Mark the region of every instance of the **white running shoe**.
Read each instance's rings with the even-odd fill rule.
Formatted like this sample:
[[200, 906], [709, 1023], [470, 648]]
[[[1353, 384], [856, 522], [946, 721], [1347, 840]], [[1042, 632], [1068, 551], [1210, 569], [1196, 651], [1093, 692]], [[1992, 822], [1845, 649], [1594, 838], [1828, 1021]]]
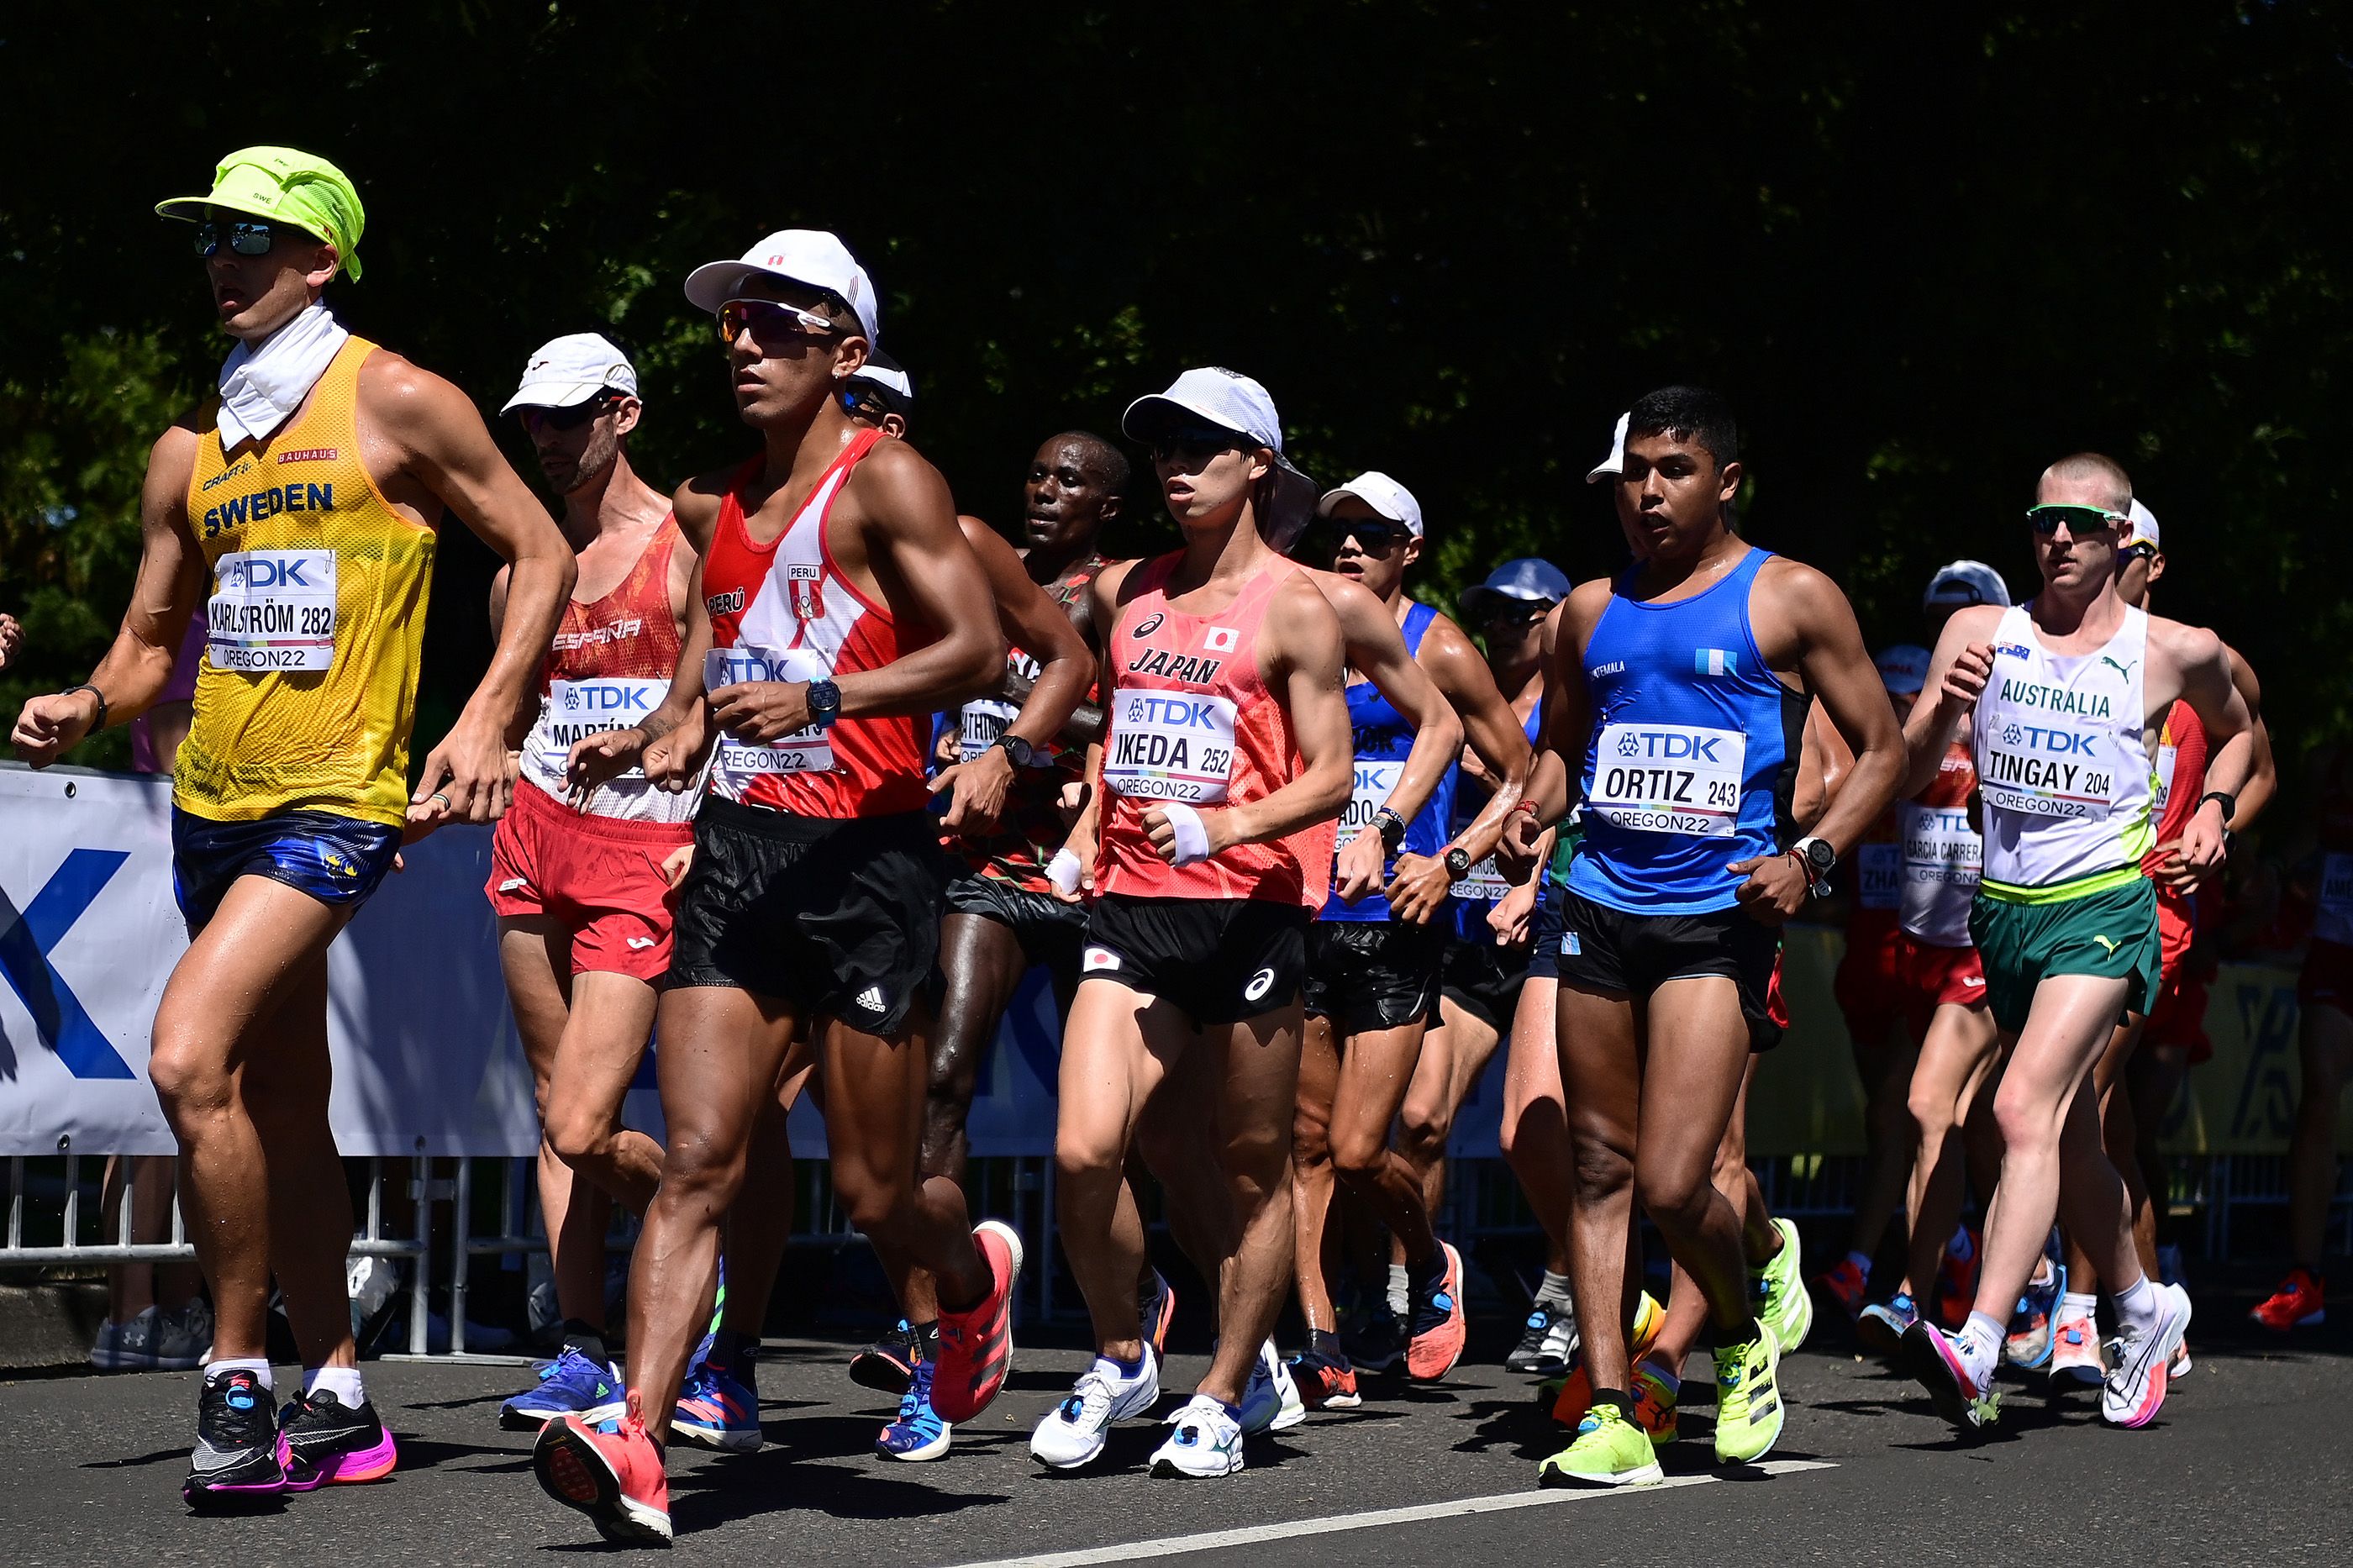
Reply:
[[2063, 1304], [2054, 1314], [2052, 1348], [2047, 1376], [2055, 1389], [2063, 1391], [2072, 1388], [2088, 1389], [2101, 1384], [2108, 1373], [2103, 1360], [2094, 1314], [2086, 1310], [2071, 1310]]
[[1152, 1455], [1150, 1472], [1156, 1477], [1214, 1478], [1236, 1474], [1244, 1468], [1241, 1427], [1220, 1402], [1207, 1394], [1197, 1394], [1167, 1421], [1175, 1428], [1170, 1437]]
[[1288, 1365], [1282, 1361], [1271, 1337], [1265, 1341], [1240, 1404], [1240, 1427], [1245, 1436], [1257, 1436], [1271, 1430], [1285, 1430], [1303, 1422], [1308, 1413]]
[[2102, 1389], [2102, 1415], [2108, 1423], [2129, 1428], [2143, 1426], [2155, 1417], [2165, 1400], [2169, 1376], [2168, 1364], [2182, 1342], [2192, 1313], [2188, 1294], [2179, 1285], [2156, 1285], [2159, 1308], [2149, 1330], [2137, 1333], [2126, 1326], [2108, 1345], [2111, 1367]]
[[1113, 1422], [1148, 1415], [1159, 1395], [1156, 1359], [1147, 1342], [1141, 1365], [1132, 1377], [1115, 1363], [1099, 1356], [1077, 1382], [1071, 1394], [1046, 1415], [1034, 1431], [1029, 1449], [1036, 1459], [1060, 1470], [1081, 1468], [1099, 1457], [1104, 1446], [1107, 1428]]

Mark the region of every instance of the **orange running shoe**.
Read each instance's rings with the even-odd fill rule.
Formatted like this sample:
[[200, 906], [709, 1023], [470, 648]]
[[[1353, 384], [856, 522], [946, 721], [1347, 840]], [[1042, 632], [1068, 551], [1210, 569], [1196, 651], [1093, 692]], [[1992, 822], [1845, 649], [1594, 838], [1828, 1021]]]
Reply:
[[606, 1540], [621, 1544], [669, 1547], [672, 1540], [664, 1457], [635, 1415], [626, 1415], [617, 1423], [588, 1424], [576, 1415], [565, 1415], [544, 1425], [532, 1451], [533, 1469], [540, 1485], [552, 1499], [587, 1514]]
[[941, 1310], [939, 1362], [934, 1373], [932, 1405], [942, 1420], [957, 1425], [976, 1418], [1001, 1389], [1009, 1370], [1012, 1349], [1010, 1324], [1011, 1290], [1022, 1265], [1022, 1246], [1017, 1234], [1001, 1221], [987, 1220], [976, 1228], [973, 1238], [992, 1278], [989, 1290], [978, 1304], [964, 1311]]
[[1444, 1266], [1430, 1280], [1416, 1290], [1412, 1309], [1412, 1331], [1406, 1356], [1408, 1376], [1419, 1381], [1435, 1381], [1445, 1377], [1460, 1359], [1467, 1339], [1467, 1321], [1461, 1301], [1462, 1264], [1459, 1253], [1451, 1244], [1440, 1242]]
[[1814, 1282], [1817, 1289], [1838, 1305], [1851, 1321], [1857, 1319], [1869, 1300], [1867, 1274], [1850, 1258], [1841, 1258], [1834, 1267], [1817, 1277]]
[[1956, 1332], [1966, 1324], [1974, 1305], [1982, 1249], [1982, 1233], [1977, 1226], [1964, 1227], [1970, 1246], [1967, 1258], [1956, 1258], [1948, 1249], [1939, 1269], [1936, 1284], [1936, 1314], [1947, 1329]]
[[1632, 1393], [1635, 1404], [1634, 1419], [1649, 1435], [1654, 1446], [1674, 1441], [1678, 1436], [1677, 1407], [1681, 1379], [1656, 1359], [1637, 1360], [1632, 1368]]
[[2272, 1296], [2252, 1310], [2250, 1315], [2256, 1323], [2275, 1332], [2284, 1333], [2295, 1328], [2319, 1325], [2325, 1321], [2325, 1300], [2322, 1279], [2300, 1266], [2292, 1269]]
[[[1562, 1382], [1552, 1410], [1553, 1420], [1574, 1430], [1591, 1405], [1592, 1388], [1585, 1360], [1581, 1355]], [[1652, 1349], [1664, 1322], [1664, 1308], [1646, 1291], [1639, 1297], [1634, 1324], [1629, 1338], [1630, 1359], [1638, 1362]]]
[[1357, 1408], [1363, 1404], [1355, 1371], [1345, 1361], [1338, 1361], [1312, 1350], [1292, 1359], [1290, 1367], [1302, 1401], [1308, 1410]]

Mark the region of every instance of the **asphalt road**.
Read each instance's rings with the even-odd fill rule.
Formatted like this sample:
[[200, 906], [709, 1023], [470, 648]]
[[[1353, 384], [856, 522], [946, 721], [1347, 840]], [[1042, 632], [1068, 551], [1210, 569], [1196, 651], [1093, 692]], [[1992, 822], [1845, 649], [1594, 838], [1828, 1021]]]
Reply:
[[[1153, 1480], [1140, 1468], [1157, 1435], [1141, 1424], [1117, 1429], [1101, 1474], [1047, 1478], [1027, 1458], [1026, 1435], [1086, 1360], [1076, 1348], [1027, 1349], [1004, 1396], [940, 1464], [897, 1465], [867, 1448], [883, 1412], [841, 1373], [843, 1346], [808, 1340], [775, 1344], [760, 1378], [768, 1447], [754, 1457], [674, 1450], [671, 1486], [679, 1549], [709, 1563], [960, 1564], [1046, 1558], [1068, 1563], [1161, 1555], [1193, 1563], [1640, 1562], [2068, 1563], [2287, 1563], [2353, 1562], [2353, 1358], [2337, 1330], [2306, 1349], [2226, 1331], [2192, 1337], [2199, 1362], [2148, 1430], [2105, 1430], [2087, 1402], [2052, 1407], [2038, 1390], [2010, 1394], [2006, 1424], [1990, 1441], [1957, 1442], [1905, 1382], [1828, 1343], [1784, 1362], [1790, 1420], [1767, 1471], [1719, 1475], [1709, 1468], [1704, 1405], [1664, 1458], [1671, 1485], [1636, 1494], [1538, 1492], [1534, 1464], [1562, 1440], [1499, 1366], [1467, 1364], [1440, 1387], [1378, 1385], [1361, 1411], [1326, 1414], [1251, 1447], [1248, 1470], [1220, 1482]], [[586, 1520], [545, 1500], [529, 1475], [527, 1436], [497, 1429], [495, 1406], [522, 1376], [515, 1368], [376, 1363], [366, 1368], [372, 1394], [401, 1440], [402, 1468], [389, 1482], [290, 1499], [279, 1513], [228, 1519], [189, 1516], [176, 1497], [193, 1427], [195, 1374], [55, 1377], [0, 1384], [9, 1484], [0, 1490], [0, 1562], [26, 1566], [87, 1563], [504, 1563], [606, 1550]], [[1176, 1355], [1172, 1381], [1198, 1374], [1198, 1356]], [[1694, 1358], [1696, 1398], [1709, 1398], [1705, 1359]]]

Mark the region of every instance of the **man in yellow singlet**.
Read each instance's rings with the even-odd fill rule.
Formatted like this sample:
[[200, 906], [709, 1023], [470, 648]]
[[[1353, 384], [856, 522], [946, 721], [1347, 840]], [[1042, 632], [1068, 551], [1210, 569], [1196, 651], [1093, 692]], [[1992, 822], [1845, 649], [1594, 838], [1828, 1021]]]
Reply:
[[[142, 499], [142, 553], [132, 604], [112, 646], [85, 684], [26, 702], [12, 736], [24, 761], [45, 766], [96, 730], [131, 720], [159, 697], [190, 616], [206, 615], [207, 651], [174, 775], [174, 889], [192, 937], [158, 1006], [148, 1072], [180, 1145], [184, 1211], [216, 1307], [216, 1331], [184, 1497], [193, 1508], [220, 1508], [390, 1472], [395, 1444], [364, 1395], [348, 1318], [342, 1268], [353, 1220], [327, 1114], [326, 957], [329, 944], [390, 868], [402, 838], [448, 821], [491, 821], [504, 805], [504, 731], [536, 672], [575, 577], [573, 558], [554, 523], [501, 456], [474, 405], [456, 386], [342, 329], [319, 296], [339, 271], [357, 280], [364, 210], [351, 181], [324, 159], [289, 149], [256, 146], [224, 159], [210, 194], [162, 203], [159, 214], [192, 221], [221, 329], [236, 340], [212, 399], [175, 421], [153, 446]], [[409, 795], [407, 753], [432, 561], [445, 508], [512, 563], [503, 626], [490, 669]], [[264, 1325], [273, 1272], [302, 1353], [304, 1388], [274, 1413]]]

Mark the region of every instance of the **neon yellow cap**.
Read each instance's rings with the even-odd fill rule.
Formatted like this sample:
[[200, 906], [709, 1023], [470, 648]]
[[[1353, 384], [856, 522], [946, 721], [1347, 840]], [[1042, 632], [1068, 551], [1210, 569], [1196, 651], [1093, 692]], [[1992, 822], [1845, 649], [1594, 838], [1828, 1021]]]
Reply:
[[322, 157], [289, 148], [256, 145], [231, 153], [217, 164], [213, 190], [206, 195], [174, 198], [158, 204], [154, 211], [164, 217], [202, 222], [206, 207], [221, 208], [290, 223], [335, 247], [343, 271], [355, 282], [361, 276], [361, 263], [355, 253], [364, 225], [364, 210], [355, 187], [341, 170]]

